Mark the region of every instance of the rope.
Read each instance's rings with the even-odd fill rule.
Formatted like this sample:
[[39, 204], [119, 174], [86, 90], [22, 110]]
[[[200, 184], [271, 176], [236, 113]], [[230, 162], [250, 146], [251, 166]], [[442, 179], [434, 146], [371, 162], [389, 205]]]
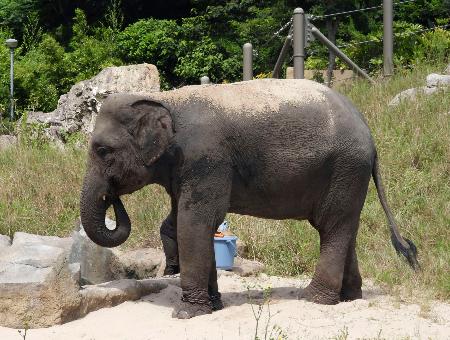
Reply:
[[293, 19], [292, 17], [288, 22], [283, 25], [279, 30], [272, 34], [272, 37], [267, 40], [262, 46], [263, 47], [264, 47], [270, 43], [274, 38], [279, 37], [279, 34], [285, 30], [285, 29], [291, 25], [290, 31], [292, 29], [292, 25]]
[[[360, 9], [347, 11], [339, 12], [334, 13], [320, 16], [316, 16], [312, 15], [309, 19], [313, 21], [316, 20], [321, 20], [330, 17], [334, 17], [344, 15], [348, 15], [354, 13], [368, 11], [376, 9], [380, 9], [383, 8], [383, 5], [379, 5], [377, 6], [369, 7]], [[399, 5], [412, 2], [414, 2], [417, 0], [406, 0], [399, 2], [393, 3], [393, 6]]]

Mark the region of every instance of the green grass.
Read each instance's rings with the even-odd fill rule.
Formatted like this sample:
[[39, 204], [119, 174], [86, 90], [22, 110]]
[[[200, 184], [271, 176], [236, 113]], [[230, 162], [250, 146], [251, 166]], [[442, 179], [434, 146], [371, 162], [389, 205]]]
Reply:
[[[367, 118], [377, 145], [381, 166], [381, 171], [389, 202], [403, 235], [413, 240], [418, 248], [422, 272], [414, 273], [401, 257], [397, 256], [391, 244], [386, 220], [372, 183], [362, 214], [357, 249], [363, 278], [370, 278], [387, 289], [413, 299], [420, 297], [450, 300], [450, 92], [420, 98], [416, 101], [406, 102], [394, 108], [387, 105], [394, 95], [407, 88], [424, 85], [426, 75], [432, 72], [441, 72], [445, 64], [431, 63], [400, 72], [388, 80], [381, 80], [374, 86], [362, 81], [338, 89], [349, 96]], [[84, 151], [69, 148], [65, 151], [43, 145], [29, 143], [0, 153], [0, 234], [12, 235], [16, 231], [62, 236], [70, 234], [79, 213], [78, 203], [86, 156]], [[319, 255], [318, 234], [306, 222], [288, 221], [274, 221], [230, 214], [228, 217], [232, 230], [249, 245], [250, 256], [265, 263], [270, 274], [286, 275], [311, 274]], [[132, 235], [126, 246], [160, 246], [159, 235], [159, 225], [169, 211], [169, 200], [163, 189], [157, 186], [148, 186], [142, 190], [126, 197], [124, 201], [133, 223]]]

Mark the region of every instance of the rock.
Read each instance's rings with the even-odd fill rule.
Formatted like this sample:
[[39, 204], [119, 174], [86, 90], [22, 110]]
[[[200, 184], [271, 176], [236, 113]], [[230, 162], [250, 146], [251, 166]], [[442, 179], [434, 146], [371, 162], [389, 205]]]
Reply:
[[[73, 241], [69, 257], [69, 263], [80, 263], [81, 279], [82, 284], [97, 284], [107, 282], [113, 280], [114, 277], [110, 269], [113, 256], [111, 249], [99, 246], [89, 239], [80, 223], [78, 231], [74, 231], [72, 235]], [[115, 222], [106, 217], [105, 222], [107, 226], [113, 229], [115, 225]]]
[[408, 89], [403, 91], [398, 94], [392, 99], [388, 105], [391, 106], [396, 106], [405, 100], [415, 100], [418, 94], [430, 95], [438, 91], [440, 89], [437, 87], [431, 87], [423, 86], [425, 87], [414, 88]]
[[[35, 328], [46, 327], [74, 320], [100, 308], [114, 306], [125, 301], [136, 300], [143, 296], [160, 291], [170, 284], [179, 285], [179, 279], [143, 280], [128, 279], [87, 286], [80, 290], [80, 281], [110, 280], [114, 275], [110, 268], [115, 268], [118, 276], [133, 273], [133, 276], [148, 276], [156, 274], [164, 254], [160, 250], [148, 249], [140, 249], [128, 252], [113, 253], [108, 249], [100, 247], [88, 239], [81, 225], [79, 231], [74, 232], [74, 239], [35, 235], [16, 232], [11, 246], [9, 237], [0, 235], [0, 296], [0, 326], [16, 328]], [[115, 227], [115, 222], [107, 218], [106, 223], [109, 228]]]
[[428, 75], [426, 79], [427, 86], [415, 88], [408, 89], [403, 91], [399, 93], [390, 101], [389, 106], [396, 106], [405, 100], [415, 100], [418, 94], [429, 95], [434, 93], [440, 90], [447, 91], [450, 87], [450, 75], [442, 75], [433, 73]]
[[11, 244], [11, 240], [9, 236], [4, 235], [0, 235], [0, 258], [1, 256], [3, 251], [5, 251]]
[[38, 268], [46, 268], [55, 266], [59, 263], [63, 262], [66, 256], [65, 251], [61, 248], [38, 244], [28, 244], [17, 246], [16, 247], [13, 242], [13, 246], [9, 247], [6, 252], [3, 253], [0, 259], [1, 262], [12, 264], [17, 264], [30, 266]]
[[5, 150], [17, 144], [17, 138], [16, 136], [8, 135], [0, 135], [0, 151]]
[[77, 318], [84, 316], [90, 312], [103, 308], [115, 306], [126, 301], [134, 301], [139, 299], [143, 296], [159, 292], [164, 289], [167, 288], [168, 284], [173, 284], [172, 281], [165, 281], [164, 279], [154, 280], [142, 280], [138, 281], [133, 279], [125, 279], [121, 280], [84, 287], [80, 292], [81, 302]]
[[71, 315], [80, 303], [79, 284], [67, 264], [66, 252], [62, 248], [41, 244], [24, 244], [18, 245], [14, 244], [5, 251], [0, 258], [0, 325], [5, 327], [22, 328], [48, 327], [55, 324], [62, 323], [71, 318]]
[[117, 249], [113, 249], [113, 256], [110, 267], [114, 278], [117, 279], [123, 278], [134, 279], [144, 279], [157, 276], [158, 271], [162, 264], [164, 256], [164, 252], [161, 250], [150, 248], [143, 248], [126, 252]]
[[62, 238], [54, 236], [44, 236], [32, 234], [21, 232], [15, 232], [13, 240], [13, 245], [18, 246], [25, 245], [40, 244], [49, 246], [56, 247], [69, 251], [71, 248], [73, 241], [71, 237], [66, 238]]
[[238, 275], [246, 277], [249, 276], [255, 276], [257, 275], [263, 271], [265, 266], [261, 263], [257, 261], [254, 261], [246, 259], [240, 257], [236, 257], [235, 260], [234, 265], [232, 269], [233, 272], [238, 274]]
[[432, 73], [434, 74], [429, 74], [426, 79], [427, 85], [429, 87], [445, 86], [449, 86], [450, 84], [450, 75], [444, 75], [436, 74]]
[[160, 90], [159, 79], [159, 74], [156, 67], [150, 64], [141, 64], [116, 67], [109, 67], [103, 70], [96, 76], [90, 79], [82, 81], [74, 85], [68, 93], [61, 96], [56, 109], [50, 113], [36, 112], [28, 112], [27, 123], [38, 123], [50, 125], [45, 130], [47, 137], [53, 141], [64, 142], [67, 134], [71, 134], [75, 132], [81, 132], [89, 136], [93, 129], [96, 117], [103, 101], [109, 94], [122, 92], [146, 94]]

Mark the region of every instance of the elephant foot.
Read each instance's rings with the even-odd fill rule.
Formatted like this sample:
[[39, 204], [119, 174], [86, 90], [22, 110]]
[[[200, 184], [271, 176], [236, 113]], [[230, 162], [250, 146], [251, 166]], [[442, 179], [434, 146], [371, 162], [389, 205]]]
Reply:
[[340, 297], [339, 293], [337, 293], [329, 289], [323, 289], [325, 288], [318, 289], [310, 284], [303, 290], [299, 297], [300, 299], [304, 299], [310, 302], [318, 303], [319, 304], [332, 305], [336, 304], [340, 302]]
[[211, 314], [213, 310], [210, 304], [201, 304], [186, 302], [182, 301], [174, 310], [172, 313], [172, 317], [174, 318], [183, 319], [190, 319], [190, 318], [206, 314]]
[[212, 309], [213, 311], [217, 311], [223, 309], [224, 307], [223, 303], [221, 299], [221, 295], [218, 291], [218, 293], [211, 295], [209, 295], [210, 303], [211, 301]]
[[165, 276], [168, 275], [175, 275], [179, 273], [180, 273], [180, 269], [178, 265], [167, 265], [165, 268], [163, 275]]
[[340, 301], [351, 301], [362, 298], [362, 292], [361, 288], [342, 288], [340, 294]]
[[192, 291], [188, 292], [184, 291], [183, 292], [180, 303], [178, 305], [174, 310], [172, 314], [172, 318], [184, 319], [188, 319], [193, 317], [202, 315], [207, 314], [211, 314], [213, 310], [211, 302], [207, 292], [199, 291]]

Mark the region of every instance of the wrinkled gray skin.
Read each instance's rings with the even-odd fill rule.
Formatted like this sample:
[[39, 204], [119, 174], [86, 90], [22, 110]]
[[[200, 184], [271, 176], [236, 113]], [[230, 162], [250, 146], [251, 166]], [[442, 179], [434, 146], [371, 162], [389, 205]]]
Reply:
[[[413, 267], [417, 269], [416, 250], [412, 242], [401, 237], [387, 205], [378, 169], [377, 154], [369, 129], [362, 116], [347, 99], [327, 88], [306, 80], [257, 80], [227, 85], [192, 86], [147, 97], [124, 94], [112, 95], [103, 103], [90, 144], [89, 159], [81, 196], [81, 219], [88, 236], [99, 245], [110, 247], [118, 246], [126, 240], [130, 231], [130, 221], [119, 197], [133, 192], [150, 183], [162, 184], [171, 198], [172, 210], [160, 229], [168, 260], [167, 274], [181, 270], [182, 300], [173, 313], [174, 317], [187, 318], [208, 313], [223, 307], [218, 290], [213, 245], [213, 234], [228, 212], [274, 219], [307, 219], [320, 234], [320, 258], [311, 282], [303, 293], [303, 298], [322, 304], [334, 304], [340, 301], [361, 298], [361, 278], [358, 268], [355, 244], [361, 211], [364, 203], [370, 178], [374, 178], [380, 200], [387, 215], [395, 248], [405, 256]], [[114, 207], [118, 227], [111, 232], [104, 227], [105, 211], [112, 203]]]

